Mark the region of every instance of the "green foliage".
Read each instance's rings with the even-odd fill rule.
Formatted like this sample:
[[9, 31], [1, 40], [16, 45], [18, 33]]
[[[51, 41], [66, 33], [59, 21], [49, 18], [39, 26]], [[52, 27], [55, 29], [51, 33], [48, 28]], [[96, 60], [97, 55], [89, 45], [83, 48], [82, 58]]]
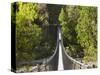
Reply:
[[77, 58], [75, 57], [84, 58], [82, 59], [86, 62], [92, 61], [96, 61], [97, 59], [97, 55], [96, 57], [97, 53], [97, 8], [93, 7], [85, 7], [71, 6], [67, 6], [62, 8], [60, 13], [59, 16], [59, 20], [62, 27], [62, 32], [64, 43], [64, 45], [67, 51], [71, 56]]
[[37, 4], [29, 3], [25, 3], [19, 2], [18, 4], [17, 2], [18, 10], [17, 12], [16, 10], [16, 44], [17, 48], [16, 46], [17, 51], [16, 54], [17, 52], [16, 57], [17, 55], [17, 60], [24, 60], [22, 59], [26, 60], [35, 59], [37, 55], [36, 55], [34, 51], [37, 49], [34, 49], [38, 46], [39, 42], [41, 39], [41, 28], [33, 22], [35, 21], [33, 20], [37, 19], [38, 14], [37, 13], [37, 8], [38, 8]]
[[[62, 27], [62, 34], [64, 42], [64, 46], [70, 48], [68, 49], [67, 50], [67, 51], [71, 56], [75, 58], [78, 57], [84, 57], [80, 55], [83, 51], [79, 44], [77, 42], [77, 38], [75, 37], [77, 37], [75, 29], [77, 23], [76, 20], [78, 19], [79, 13], [78, 14], [79, 9], [77, 7], [73, 6], [65, 6], [67, 7], [63, 7], [61, 10], [61, 13], [59, 15], [59, 20]], [[81, 48], [80, 49], [80, 50], [77, 49]]]
[[97, 58], [96, 54], [97, 56], [97, 20], [96, 22], [97, 16], [97, 12], [96, 8], [90, 7], [81, 7], [80, 10], [79, 14], [80, 12], [80, 17], [78, 19], [78, 23], [76, 28], [77, 36], [78, 41], [83, 48], [84, 46], [84, 50], [85, 54], [84, 59], [86, 62], [89, 61], [96, 61], [96, 56]]
[[56, 43], [56, 36], [54, 36], [56, 33], [56, 29], [55, 31], [56, 27], [54, 26], [49, 26], [48, 23], [48, 14], [46, 6], [44, 8], [44, 4], [39, 4], [33, 3], [17, 2], [16, 3], [12, 3], [11, 8], [11, 14], [12, 26], [16, 25], [16, 58], [17, 62], [24, 61], [32, 61], [34, 60], [46, 58], [52, 55], [56, 46], [55, 47]]
[[[66, 48], [66, 52], [68, 52], [68, 54], [75, 58], [80, 57], [78, 58], [83, 58], [84, 62], [95, 61], [97, 60], [97, 8], [95, 7], [90, 7], [72, 6], [65, 6], [46, 4], [27, 3], [20, 2], [16, 2], [16, 4], [13, 4], [12, 2], [11, 9], [11, 14], [12, 26], [16, 25], [16, 53], [17, 61], [32, 60], [46, 58], [53, 54], [54, 50], [56, 46], [57, 32], [57, 26], [53, 25], [54, 24], [59, 24], [59, 21], [61, 26], [63, 39], [65, 48]], [[17, 7], [14, 7], [15, 6]]]
[[[63, 9], [62, 7], [61, 12], [59, 16], [59, 20], [61, 23], [61, 25], [66, 25], [67, 23], [67, 19], [68, 21], [67, 15], [64, 11], [64, 7]], [[66, 15], [66, 16], [65, 17], [65, 15]]]

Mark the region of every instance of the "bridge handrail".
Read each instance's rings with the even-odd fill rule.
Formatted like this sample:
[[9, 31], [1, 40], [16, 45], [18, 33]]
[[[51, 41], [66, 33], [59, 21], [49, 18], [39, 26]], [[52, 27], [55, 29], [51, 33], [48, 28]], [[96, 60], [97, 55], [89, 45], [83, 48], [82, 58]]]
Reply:
[[[74, 59], [70, 56], [68, 54], [65, 50], [63, 43], [61, 43], [65, 54], [71, 61], [80, 65], [84, 67], [84, 68], [88, 68], [86, 67], [88, 66]], [[63, 41], [62, 40], [62, 42], [63, 42]]]
[[54, 53], [48, 58], [46, 58], [38, 60], [30, 61], [22, 61], [18, 62], [17, 61], [18, 65], [31, 64], [40, 64], [45, 63], [43, 64], [48, 63], [53, 59], [53, 58], [57, 52], [58, 42], [59, 42], [57, 38], [57, 43]]
[[[57, 49], [59, 44], [57, 43], [59, 43], [59, 39], [57, 38], [57, 39], [56, 47], [54, 51], [53, 55], [51, 55], [47, 60], [46, 58], [46, 62], [43, 63], [49, 63], [53, 58], [57, 52]], [[57, 36], [58, 37], [58, 33], [57, 31]]]
[[[88, 66], [74, 59], [70, 56], [69, 56], [65, 50], [63, 43], [63, 40], [61, 36], [61, 44], [63, 48], [65, 55], [74, 63], [76, 63], [82, 66], [84, 66], [84, 68], [88, 68], [86, 67]], [[62, 33], [61, 34], [62, 36]]]
[[[41, 59], [39, 60], [29, 61], [25, 61], [21, 62], [23, 61], [18, 62], [18, 65], [29, 64], [39, 64], [44, 63], [42, 64], [49, 63], [51, 61], [57, 52], [58, 42], [59, 44], [59, 39], [57, 37], [57, 39], [56, 47], [53, 54], [48, 58]], [[57, 31], [57, 36], [58, 37], [58, 33]]]

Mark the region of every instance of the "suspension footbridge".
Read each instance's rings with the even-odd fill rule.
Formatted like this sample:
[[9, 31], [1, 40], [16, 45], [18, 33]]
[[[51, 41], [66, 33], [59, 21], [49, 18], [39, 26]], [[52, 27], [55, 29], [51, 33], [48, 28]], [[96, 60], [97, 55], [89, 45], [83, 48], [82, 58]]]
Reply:
[[53, 55], [48, 58], [43, 59], [30, 62], [23, 62], [19, 63], [20, 65], [25, 64], [35, 64], [37, 65], [33, 67], [32, 70], [33, 71], [53, 71], [58, 70], [59, 71], [63, 70], [78, 69], [85, 69], [88, 67], [82, 63], [78, 61], [77, 61], [70, 56], [69, 56], [65, 50], [63, 43], [62, 32], [61, 34], [61, 29], [62, 28], [58, 27], [57, 32], [57, 42], [55, 50], [53, 54], [51, 54]]

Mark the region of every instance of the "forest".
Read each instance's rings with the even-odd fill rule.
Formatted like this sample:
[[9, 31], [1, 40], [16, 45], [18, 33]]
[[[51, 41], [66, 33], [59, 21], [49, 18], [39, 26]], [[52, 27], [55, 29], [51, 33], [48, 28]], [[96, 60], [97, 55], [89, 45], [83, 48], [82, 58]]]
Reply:
[[16, 25], [16, 58], [17, 62], [24, 61], [36, 60], [50, 57], [53, 54], [56, 47], [57, 39], [57, 25], [59, 25], [61, 26], [63, 41], [66, 51], [71, 57], [76, 58], [81, 58], [83, 62], [85, 64], [91, 61], [92, 62], [97, 62], [97, 7], [87, 6], [82, 6], [66, 5], [50, 4], [46, 4], [40, 3], [42, 4], [34, 3], [17, 2], [11, 4], [11, 24], [12, 26]]

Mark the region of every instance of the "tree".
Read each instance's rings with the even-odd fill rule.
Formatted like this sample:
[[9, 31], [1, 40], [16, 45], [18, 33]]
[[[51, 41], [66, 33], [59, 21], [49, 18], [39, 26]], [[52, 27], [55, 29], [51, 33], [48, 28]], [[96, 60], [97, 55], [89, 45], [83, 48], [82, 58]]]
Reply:
[[64, 45], [67, 51], [67, 53], [70, 53], [68, 54], [75, 58], [77, 57], [81, 57], [82, 58], [84, 54], [83, 53], [82, 47], [77, 43], [77, 35], [75, 29], [77, 22], [78, 16], [79, 18], [79, 12], [78, 14], [79, 8], [76, 6], [66, 6], [61, 9], [61, 13], [59, 15], [59, 20], [62, 27], [62, 34], [64, 42]]
[[11, 14], [12, 12], [12, 26], [16, 25], [16, 58], [17, 62], [24, 61], [31, 61], [29, 60], [33, 61], [34, 60], [46, 58], [52, 55], [56, 46], [56, 34], [55, 36], [56, 31], [56, 27], [54, 25], [54, 27], [50, 25], [49, 26], [48, 19], [48, 14], [46, 4], [29, 3], [21, 2], [15, 2], [17, 3], [12, 3]]
[[75, 57], [83, 58], [84, 62], [86, 63], [90, 61], [96, 62], [97, 58], [97, 8], [95, 7], [85, 7], [81, 6], [83, 7], [79, 6], [66, 6], [62, 8], [59, 17], [60, 24], [62, 25], [62, 32], [64, 43], [64, 45], [66, 49], [67, 53], [69, 53], [69, 55], [72, 55], [70, 56], [77, 58]]
[[77, 36], [78, 41], [80, 44], [84, 49], [85, 54], [84, 58], [85, 62], [94, 61], [96, 61], [97, 57], [96, 59], [97, 55], [96, 57], [97, 53], [97, 9], [94, 7], [81, 7], [80, 10], [79, 14], [80, 12], [80, 17], [78, 19], [78, 23], [76, 28]]
[[38, 13], [37, 15], [38, 9], [37, 11], [38, 5], [36, 4], [30, 3], [26, 3], [18, 2], [17, 5], [18, 6], [18, 10], [16, 12], [16, 47], [17, 45], [16, 49], [17, 53], [16, 51], [16, 56], [18, 61], [22, 60], [26, 60], [35, 59], [37, 55], [36, 54], [36, 47], [38, 46], [39, 42], [41, 39], [41, 28], [37, 25], [34, 23], [35, 19], [39, 18], [38, 17]]

